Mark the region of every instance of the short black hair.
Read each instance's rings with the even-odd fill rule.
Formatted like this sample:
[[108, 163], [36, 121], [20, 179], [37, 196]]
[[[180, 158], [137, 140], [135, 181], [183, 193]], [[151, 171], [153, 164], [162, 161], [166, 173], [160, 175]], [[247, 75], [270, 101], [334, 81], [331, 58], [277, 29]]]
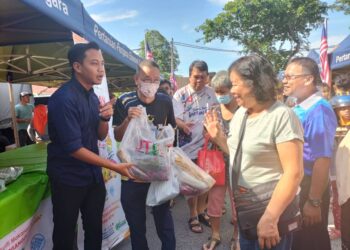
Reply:
[[160, 86], [166, 84], [168, 84], [171, 89], [172, 87], [172, 85], [170, 81], [166, 79], [162, 79], [160, 82]]
[[138, 72], [142, 71], [142, 67], [153, 68], [151, 67], [156, 68], [159, 70], [160, 70], [160, 68], [158, 64], [152, 60], [146, 59], [142, 61], [138, 64], [137, 71], [136, 73], [140, 73]]
[[303, 71], [305, 74], [309, 74], [313, 76], [314, 80], [314, 82], [313, 80], [314, 85], [321, 85], [322, 83], [322, 81], [320, 75], [319, 68], [316, 62], [312, 59], [308, 57], [297, 57], [293, 58], [289, 61], [287, 66], [291, 64], [296, 64], [302, 67], [303, 67]]
[[195, 68], [202, 72], [204, 72], [209, 73], [208, 68], [208, 66], [206, 62], [201, 60], [196, 60], [192, 62], [189, 68], [189, 75], [190, 77], [193, 69], [194, 68]]
[[245, 84], [246, 84], [252, 88], [252, 92], [258, 103], [264, 103], [272, 100], [276, 100], [276, 88], [278, 81], [272, 65], [269, 61], [261, 56], [256, 54], [245, 56], [240, 58], [231, 64], [228, 70], [229, 74], [233, 72], [237, 73], [243, 80]]
[[82, 63], [86, 55], [85, 52], [90, 49], [100, 50], [100, 49], [97, 43], [93, 42], [89, 42], [91, 43], [84, 43], [76, 44], [68, 50], [68, 57], [69, 63], [73, 71], [73, 65], [75, 62]]

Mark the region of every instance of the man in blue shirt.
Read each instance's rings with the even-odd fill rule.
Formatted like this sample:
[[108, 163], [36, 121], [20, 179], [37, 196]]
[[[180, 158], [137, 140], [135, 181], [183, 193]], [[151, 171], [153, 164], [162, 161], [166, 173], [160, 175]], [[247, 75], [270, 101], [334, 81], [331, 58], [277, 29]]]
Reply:
[[101, 106], [92, 86], [101, 83], [105, 73], [104, 68], [104, 62], [101, 51], [96, 43], [74, 45], [68, 52], [68, 57], [73, 73], [72, 79], [59, 88], [50, 98], [48, 106], [48, 125], [51, 142], [48, 146], [47, 171], [51, 185], [54, 227], [53, 234], [53, 249], [66, 250], [73, 249], [77, 219], [81, 211], [85, 238], [84, 243], [85, 249], [93, 249], [100, 250], [102, 241], [102, 216], [106, 192], [102, 174], [101, 167], [106, 167], [123, 175], [131, 177], [127, 170], [132, 164], [117, 164], [98, 156], [98, 140], [103, 140], [108, 134], [108, 122], [113, 114], [111, 102]]
[[[140, 105], [144, 106], [148, 115], [152, 120], [155, 126], [167, 124], [171, 124], [174, 128], [176, 125], [172, 103], [169, 96], [165, 94], [157, 92], [160, 84], [160, 74], [159, 67], [155, 62], [148, 60], [144, 60], [139, 64], [137, 73], [135, 76], [135, 81], [137, 86], [137, 90], [132, 92], [126, 93], [118, 98], [115, 107], [115, 111], [112, 124], [116, 125], [114, 132], [117, 141], [121, 141], [131, 119], [141, 115]], [[130, 230], [131, 241], [133, 250], [148, 250], [146, 235], [146, 198], [150, 183], [139, 182], [122, 178], [121, 195], [121, 201]], [[175, 250], [176, 248], [174, 225], [170, 209], [170, 202], [168, 201], [160, 205], [152, 207], [153, 214], [157, 233], [162, 243], [161, 250]]]
[[302, 57], [293, 59], [288, 63], [283, 81], [284, 85], [284, 94], [296, 98], [298, 104], [293, 108], [303, 125], [304, 131], [304, 177], [301, 184], [300, 199], [300, 207], [303, 218], [303, 229], [295, 233], [293, 237], [293, 244], [292, 249], [299, 250], [331, 250], [330, 240], [327, 229], [328, 223], [328, 214], [330, 198], [329, 195], [329, 169], [333, 152], [333, 146], [337, 124], [336, 117], [331, 106], [326, 100], [322, 98], [321, 93], [317, 91], [316, 85], [321, 83], [318, 67], [316, 63], [311, 59]]

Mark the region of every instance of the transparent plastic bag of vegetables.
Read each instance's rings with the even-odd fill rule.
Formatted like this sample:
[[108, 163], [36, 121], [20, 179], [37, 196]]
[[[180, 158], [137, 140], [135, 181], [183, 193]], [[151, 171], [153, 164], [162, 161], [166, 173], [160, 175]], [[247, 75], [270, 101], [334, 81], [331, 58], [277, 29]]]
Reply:
[[177, 174], [180, 185], [180, 193], [186, 196], [196, 196], [200, 194], [204, 193], [211, 189], [214, 184], [215, 184], [215, 180], [207, 173], [198, 166], [185, 154], [183, 150], [177, 147], [175, 147], [170, 149], [171, 154], [171, 162], [177, 171]]
[[139, 107], [142, 109], [142, 113], [140, 117], [134, 118], [131, 120], [126, 130], [122, 140], [117, 154], [121, 161], [133, 163], [135, 166], [128, 171], [138, 180], [149, 182], [156, 181], [163, 181], [168, 180], [170, 167], [169, 162], [168, 155], [169, 146], [173, 145], [175, 135], [174, 130], [171, 125], [157, 127], [149, 120], [144, 107]]

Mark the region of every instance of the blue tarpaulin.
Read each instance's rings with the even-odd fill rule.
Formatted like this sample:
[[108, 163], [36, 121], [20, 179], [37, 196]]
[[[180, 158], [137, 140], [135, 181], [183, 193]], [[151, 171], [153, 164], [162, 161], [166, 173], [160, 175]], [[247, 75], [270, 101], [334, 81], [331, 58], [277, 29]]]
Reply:
[[104, 53], [107, 77], [119, 77], [118, 82], [122, 81], [122, 78], [131, 78], [134, 73], [141, 58], [126, 46], [112, 36], [90, 17], [80, 0], [1, 0], [0, 9], [0, 60], [7, 62], [7, 63], [0, 65], [0, 80], [4, 81], [8, 80], [10, 72], [11, 81], [18, 82], [22, 80], [27, 82], [34, 81], [64, 80], [70, 73], [70, 69], [65, 60], [67, 55], [67, 50], [73, 45], [72, 32], [73, 32], [83, 37], [87, 40], [96, 42], [100, 47]]
[[350, 66], [350, 35], [349, 35], [342, 41], [332, 53], [331, 55], [331, 59], [330, 66], [332, 70], [335, 70], [343, 68]]
[[319, 68], [319, 71], [322, 72], [321, 61], [320, 62], [320, 57], [319, 53], [318, 53], [313, 49], [311, 50], [310, 50], [307, 56], [308, 57], [314, 60], [317, 64]]

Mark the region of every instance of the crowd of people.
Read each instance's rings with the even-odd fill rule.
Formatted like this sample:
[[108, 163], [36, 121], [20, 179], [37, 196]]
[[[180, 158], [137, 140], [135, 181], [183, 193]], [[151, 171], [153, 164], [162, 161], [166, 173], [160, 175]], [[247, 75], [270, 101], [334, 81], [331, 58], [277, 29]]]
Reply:
[[[109, 129], [108, 122], [113, 119], [115, 140], [121, 142], [131, 120], [142, 115], [140, 106], [144, 107], [149, 118], [155, 126], [170, 124], [175, 130], [174, 146], [181, 148], [192, 161], [197, 164], [199, 150], [217, 148], [224, 159], [225, 185], [214, 185], [209, 191], [196, 196], [186, 197], [188, 206], [188, 226], [191, 232], [197, 234], [203, 232], [203, 226], [211, 228], [211, 237], [198, 248], [213, 250], [221, 243], [220, 224], [227, 207], [225, 199], [229, 201], [232, 226], [231, 249], [253, 250], [264, 249], [287, 250], [331, 250], [330, 239], [341, 235], [342, 249], [350, 249], [350, 191], [345, 176], [349, 176], [349, 159], [344, 160], [349, 144], [345, 141], [350, 123], [350, 77], [338, 76], [335, 80], [335, 90], [322, 83], [317, 65], [312, 59], [304, 57], [293, 58], [286, 67], [283, 78], [278, 80], [271, 64], [264, 58], [255, 54], [241, 57], [230, 65], [227, 70], [220, 71], [210, 80], [207, 62], [195, 60], [189, 67], [188, 83], [177, 91], [169, 80], [161, 79], [160, 69], [156, 62], [147, 59], [141, 62], [134, 77], [135, 91], [125, 93], [112, 102], [100, 103], [92, 88], [101, 83], [105, 74], [103, 54], [96, 43], [75, 44], [68, 52], [68, 59], [73, 72], [71, 80], [64, 84], [49, 98], [47, 128], [42, 127], [40, 131], [49, 135], [47, 170], [51, 187], [53, 210], [53, 249], [73, 249], [77, 219], [80, 211], [82, 215], [85, 249], [101, 249], [102, 237], [102, 216], [106, 192], [102, 174], [102, 166], [115, 171], [122, 176], [121, 193], [121, 202], [130, 230], [132, 250], [148, 250], [146, 235], [146, 198], [151, 183], [138, 180], [129, 171], [134, 163], [115, 163], [99, 156], [97, 142], [106, 138]], [[176, 238], [171, 210], [171, 200], [152, 208], [156, 231], [162, 244], [161, 250], [176, 250]], [[26, 131], [34, 108], [29, 102], [30, 93], [22, 92], [20, 98], [21, 103], [16, 108], [16, 112], [21, 145], [32, 143]], [[335, 226], [330, 235], [328, 228], [328, 215], [331, 199]]]

